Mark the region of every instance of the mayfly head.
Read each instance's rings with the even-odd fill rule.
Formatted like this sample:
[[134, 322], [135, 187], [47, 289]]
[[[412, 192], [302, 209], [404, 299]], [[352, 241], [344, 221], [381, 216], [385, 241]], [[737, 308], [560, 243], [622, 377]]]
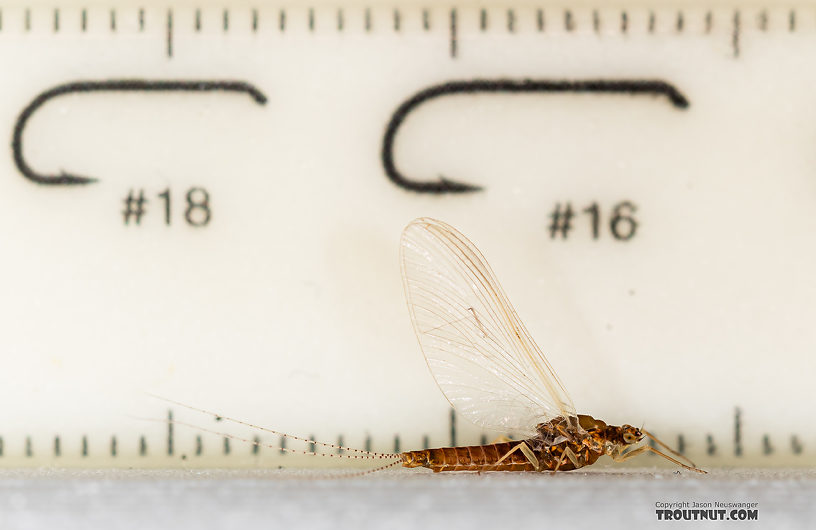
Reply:
[[641, 441], [644, 437], [643, 432], [639, 429], [630, 425], [621, 425], [620, 430], [621, 442], [625, 445], [630, 445], [635, 444]]

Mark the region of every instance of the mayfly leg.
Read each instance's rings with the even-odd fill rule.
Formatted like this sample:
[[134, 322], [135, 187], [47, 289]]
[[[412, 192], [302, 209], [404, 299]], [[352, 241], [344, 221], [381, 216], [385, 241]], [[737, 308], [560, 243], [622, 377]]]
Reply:
[[673, 449], [663, 442], [647, 431], [643, 429], [640, 429], [644, 434], [656, 443], [672, 454], [686, 461], [692, 467], [696, 468], [696, 464], [686, 457]]
[[707, 474], [707, 472], [695, 467], [689, 466], [654, 448], [649, 445], [645, 445], [636, 449], [623, 453], [610, 455], [615, 462], [623, 462], [646, 452], [651, 452], [660, 456], [685, 469], [703, 474]]
[[521, 451], [528, 460], [533, 466], [536, 472], [540, 470], [540, 463], [538, 459], [530, 448], [525, 442], [521, 442], [515, 446], [497, 461], [495, 465], [499, 465], [513, 453], [517, 450]]

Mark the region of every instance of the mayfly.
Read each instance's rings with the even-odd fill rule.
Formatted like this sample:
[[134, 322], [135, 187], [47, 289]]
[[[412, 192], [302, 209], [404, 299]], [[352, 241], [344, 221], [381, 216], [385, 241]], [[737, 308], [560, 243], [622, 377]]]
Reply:
[[[407, 468], [424, 467], [435, 471], [569, 471], [591, 465], [604, 455], [619, 463], [647, 452], [656, 454], [687, 470], [706, 473], [647, 431], [629, 425], [613, 426], [591, 416], [577, 413], [571, 399], [551, 366], [524, 326], [482, 254], [465, 236], [446, 223], [430, 218], [420, 218], [411, 222], [403, 231], [400, 248], [402, 277], [412, 324], [430, 370], [442, 392], [458, 413], [483, 428], [499, 432], [520, 434], [525, 438], [515, 441], [508, 438], [486, 445], [429, 449], [396, 453], [378, 453], [307, 440], [267, 429], [262, 430], [346, 453], [337, 454], [285, 449], [289, 452], [335, 457], [393, 459], [392, 463], [367, 472], [377, 471], [400, 464]], [[648, 444], [637, 445], [647, 438], [666, 450], [671, 456]], [[257, 426], [222, 416], [217, 417], [252, 427]]]

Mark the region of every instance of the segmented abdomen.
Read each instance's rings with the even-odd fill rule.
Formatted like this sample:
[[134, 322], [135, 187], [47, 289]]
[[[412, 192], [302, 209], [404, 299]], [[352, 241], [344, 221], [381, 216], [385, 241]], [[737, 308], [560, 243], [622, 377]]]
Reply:
[[520, 442], [509, 442], [478, 446], [450, 447], [405, 452], [401, 454], [404, 467], [426, 467], [431, 469], [435, 472], [448, 471], [533, 471], [534, 467], [521, 451], [517, 450], [505, 458], [501, 463], [496, 463], [509, 452]]

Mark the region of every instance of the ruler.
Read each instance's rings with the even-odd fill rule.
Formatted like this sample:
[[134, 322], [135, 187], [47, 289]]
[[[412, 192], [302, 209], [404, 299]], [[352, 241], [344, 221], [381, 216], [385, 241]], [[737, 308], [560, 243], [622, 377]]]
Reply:
[[438, 216], [465, 232], [482, 250], [580, 410], [613, 423], [644, 424], [704, 466], [794, 466], [814, 463], [816, 432], [810, 418], [816, 255], [816, 160], [813, 156], [816, 14], [814, 6], [699, 7], [427, 6], [99, 6], [20, 6], [0, 9], [0, 62], [4, 67], [0, 119], [10, 143], [0, 162], [0, 352], [0, 466], [285, 466], [277, 435], [244, 429], [236, 435], [261, 442], [260, 447], [166, 422], [171, 419], [226, 433], [227, 424], [151, 397], [151, 393], [305, 437], [380, 451], [488, 441], [495, 437], [456, 417], [429, 375], [408, 321], [397, 260], [400, 229], [416, 216]]

